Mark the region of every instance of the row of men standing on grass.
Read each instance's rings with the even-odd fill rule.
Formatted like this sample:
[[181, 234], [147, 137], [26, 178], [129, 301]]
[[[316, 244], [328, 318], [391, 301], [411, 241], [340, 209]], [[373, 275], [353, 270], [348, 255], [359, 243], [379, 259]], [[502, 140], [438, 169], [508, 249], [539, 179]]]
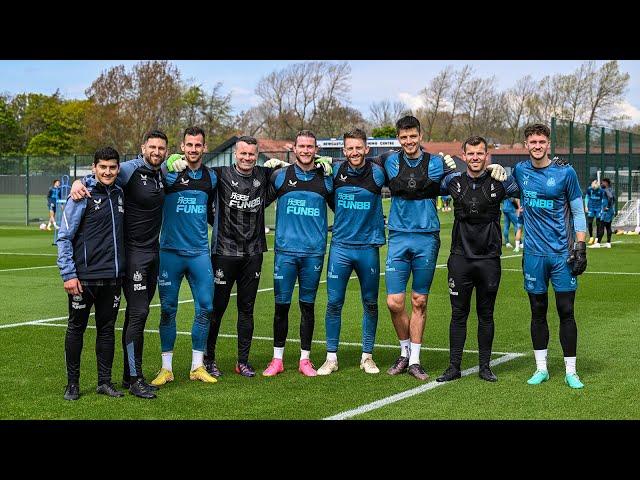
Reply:
[[[419, 360], [426, 313], [426, 306], [439, 248], [439, 223], [433, 199], [443, 190], [456, 198], [456, 216], [449, 269], [449, 282], [453, 313], [451, 327], [451, 365], [438, 381], [458, 378], [471, 294], [474, 284], [485, 301], [479, 305], [480, 378], [495, 382], [489, 363], [493, 333], [493, 305], [499, 284], [500, 228], [500, 202], [507, 194], [519, 192], [512, 178], [505, 184], [504, 168], [486, 165], [486, 140], [473, 136], [462, 146], [468, 166], [466, 174], [451, 173], [452, 159], [426, 153], [420, 147], [421, 132], [418, 120], [411, 116], [400, 119], [396, 126], [402, 150], [376, 159], [367, 159], [366, 134], [357, 129], [344, 135], [346, 160], [331, 167], [329, 159], [316, 159], [317, 143], [312, 131], [299, 131], [294, 144], [295, 164], [275, 171], [283, 163], [273, 159], [262, 167], [255, 166], [258, 152], [256, 139], [241, 136], [236, 145], [236, 165], [209, 170], [201, 164], [206, 147], [204, 131], [195, 127], [186, 130], [181, 147], [184, 156], [174, 155], [163, 165], [167, 141], [162, 131], [147, 133], [141, 158], [123, 164], [122, 184], [125, 189], [125, 222], [132, 216], [125, 236], [126, 274], [124, 278], [127, 307], [123, 337], [125, 364], [123, 383], [136, 397], [153, 398], [158, 387], [173, 380], [172, 357], [176, 334], [175, 318], [181, 279], [186, 275], [194, 297], [195, 315], [192, 331], [192, 358], [190, 378], [214, 384], [221, 373], [215, 361], [215, 342], [234, 281], [238, 281], [238, 360], [235, 371], [250, 378], [256, 372], [247, 360], [253, 332], [253, 311], [266, 243], [264, 235], [264, 208], [277, 198], [274, 286], [275, 293], [274, 354], [263, 375], [272, 377], [282, 372], [290, 302], [296, 278], [300, 284], [301, 336], [300, 372], [305, 376], [326, 375], [336, 371], [342, 307], [348, 278], [354, 269], [360, 281], [363, 305], [363, 351], [360, 367], [369, 374], [379, 371], [372, 357], [378, 313], [379, 247], [385, 243], [380, 188], [387, 183], [393, 196], [389, 220], [389, 250], [386, 267], [387, 301], [402, 350], [388, 374], [408, 373], [421, 380], [429, 379]], [[317, 371], [309, 359], [314, 326], [314, 304], [323, 264], [327, 237], [326, 204], [336, 211], [328, 268], [328, 306], [326, 314], [327, 360]], [[144, 327], [157, 276], [160, 293], [162, 368], [150, 385], [144, 380], [141, 363]], [[215, 224], [211, 207], [217, 190], [217, 229], [209, 258], [207, 222]], [[65, 397], [78, 397], [78, 374], [69, 375]], [[409, 275], [413, 274], [411, 315], [406, 314], [404, 297]], [[99, 393], [122, 396], [103, 373]], [[76, 183], [71, 196], [80, 199], [90, 193], [91, 181], [86, 186]], [[146, 261], [141, 262], [140, 248], [133, 248], [133, 237], [145, 240]], [[152, 179], [156, 182], [153, 194], [144, 193], [145, 189]], [[73, 232], [63, 232], [63, 241], [75, 242]], [[77, 395], [67, 395], [71, 385]]]

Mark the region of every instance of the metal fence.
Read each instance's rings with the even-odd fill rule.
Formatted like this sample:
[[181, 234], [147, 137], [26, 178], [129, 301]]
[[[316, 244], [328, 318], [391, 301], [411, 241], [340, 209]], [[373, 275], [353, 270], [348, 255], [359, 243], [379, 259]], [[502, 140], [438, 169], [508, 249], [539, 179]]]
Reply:
[[640, 135], [628, 132], [574, 122], [567, 120], [552, 118], [551, 127], [551, 155], [563, 157], [569, 161], [577, 172], [580, 183], [584, 192], [593, 179], [608, 177], [612, 182], [612, 186], [618, 202], [618, 207], [630, 200], [640, 198]]

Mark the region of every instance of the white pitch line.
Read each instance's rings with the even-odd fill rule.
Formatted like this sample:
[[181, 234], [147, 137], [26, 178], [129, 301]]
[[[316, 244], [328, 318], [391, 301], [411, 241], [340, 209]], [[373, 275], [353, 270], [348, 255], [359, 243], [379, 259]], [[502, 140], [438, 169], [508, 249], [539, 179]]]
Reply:
[[[419, 387], [396, 394], [358, 407], [354, 409], [348, 410], [329, 417], [324, 418], [324, 420], [345, 420], [386, 406], [435, 388], [446, 385], [451, 382], [441, 382], [432, 381]], [[524, 354], [516, 353], [509, 353], [490, 362], [491, 367], [520, 357]], [[462, 376], [466, 376], [479, 371], [479, 367], [475, 366], [461, 372]]]
[[[46, 323], [40, 320], [40, 323], [29, 323], [31, 324], [40, 326], [59, 327], [68, 327], [64, 324]], [[444, 351], [448, 352], [449, 348], [431, 347], [421, 347], [421, 350], [430, 351]], [[340, 342], [339, 346], [348, 346], [361, 347], [362, 343], [350, 342]], [[399, 345], [374, 344], [374, 348], [393, 348], [398, 349]], [[273, 341], [273, 337], [253, 336], [251, 340]], [[492, 351], [492, 354], [497, 355], [523, 355], [513, 352], [504, 352]], [[237, 338], [237, 335], [229, 334], [219, 334], [219, 337], [228, 338]], [[285, 341], [293, 343], [300, 343], [301, 339], [289, 338]], [[159, 333], [159, 330], [155, 329], [145, 329], [144, 333]], [[181, 335], [191, 335], [191, 332], [185, 331], [177, 331], [176, 334]], [[312, 343], [321, 344], [325, 344], [325, 340], [312, 340]], [[466, 350], [465, 348], [464, 353], [480, 353], [476, 350]], [[51, 319], [49, 321], [67, 319], [65, 316], [64, 318]], [[87, 328], [95, 329], [95, 325], [88, 325]], [[116, 327], [115, 330], [122, 331], [123, 327]]]
[[58, 266], [57, 265], [54, 265], [50, 266], [45, 266], [29, 267], [10, 269], [0, 269], [0, 273], [3, 272], [17, 271], [30, 270], [36, 269], [53, 268], [58, 268]]
[[57, 254], [35, 253], [24, 253], [4, 252], [0, 252], [0, 255], [9, 255], [30, 256], [53, 256], [57, 257]]

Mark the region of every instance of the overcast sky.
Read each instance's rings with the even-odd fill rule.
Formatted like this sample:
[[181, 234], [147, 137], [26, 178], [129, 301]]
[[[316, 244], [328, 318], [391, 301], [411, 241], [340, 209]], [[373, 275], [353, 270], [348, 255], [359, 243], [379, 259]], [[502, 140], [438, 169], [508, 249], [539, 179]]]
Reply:
[[[436, 74], [449, 65], [459, 69], [466, 64], [471, 64], [476, 75], [485, 78], [495, 74], [499, 90], [505, 90], [513, 86], [518, 79], [530, 74], [536, 81], [547, 75], [573, 73], [584, 60], [458, 60], [452, 61], [430, 60], [358, 60], [349, 62], [352, 68], [351, 104], [367, 117], [370, 104], [384, 99], [401, 100], [411, 107], [419, 106], [419, 93]], [[18, 61], [0, 60], [0, 93], [16, 94], [26, 92], [52, 94], [58, 88], [66, 99], [85, 99], [84, 90], [104, 71], [113, 66], [123, 64], [129, 70], [137, 61], [99, 60], [24, 60]], [[236, 114], [260, 102], [253, 92], [259, 80], [273, 71], [303, 60], [171, 60], [181, 72], [183, 79], [193, 78], [195, 82], [210, 90], [217, 82], [223, 82], [222, 93], [232, 93], [232, 105]], [[624, 60], [619, 62], [622, 71], [631, 75], [623, 111], [632, 118], [631, 123], [640, 123], [640, 60]], [[599, 67], [605, 61], [597, 61]]]

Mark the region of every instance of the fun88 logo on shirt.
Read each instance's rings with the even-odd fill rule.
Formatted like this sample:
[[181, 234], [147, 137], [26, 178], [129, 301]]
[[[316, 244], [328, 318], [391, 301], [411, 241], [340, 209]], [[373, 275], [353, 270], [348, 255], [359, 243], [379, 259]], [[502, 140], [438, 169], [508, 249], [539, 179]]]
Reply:
[[320, 216], [320, 208], [306, 207], [306, 200], [298, 199], [288, 199], [286, 210], [286, 214], [300, 215], [318, 217]]
[[181, 212], [191, 214], [195, 213], [200, 214], [205, 213], [206, 205], [196, 205], [196, 197], [185, 197], [179, 196], [176, 211], [177, 213]]
[[370, 202], [355, 201], [355, 195], [338, 192], [338, 199], [337, 206], [347, 209], [366, 210], [370, 210]]
[[537, 192], [533, 191], [524, 190], [524, 205], [527, 206], [527, 205], [533, 208], [553, 209], [554, 205], [554, 200], [549, 200], [538, 198], [536, 197], [538, 196]]

